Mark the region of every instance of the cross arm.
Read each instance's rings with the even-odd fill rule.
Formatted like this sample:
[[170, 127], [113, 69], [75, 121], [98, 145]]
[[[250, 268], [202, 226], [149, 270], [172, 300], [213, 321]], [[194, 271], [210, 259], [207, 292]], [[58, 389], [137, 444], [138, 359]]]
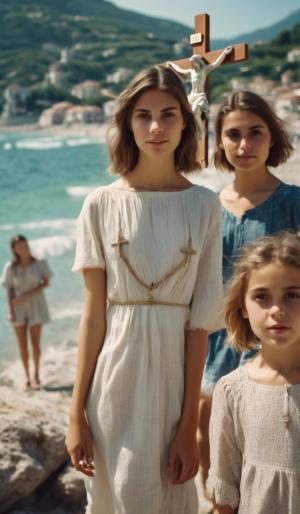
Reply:
[[[239, 43], [241, 44], [234, 45], [230, 54], [226, 56], [224, 63], [228, 64], [230, 63], [234, 63], [246, 60], [248, 57], [248, 45], [243, 43]], [[222, 53], [225, 49], [221, 50], [211, 51], [205, 54], [205, 60], [209, 63], [214, 63]], [[180, 63], [180, 60], [175, 62]]]

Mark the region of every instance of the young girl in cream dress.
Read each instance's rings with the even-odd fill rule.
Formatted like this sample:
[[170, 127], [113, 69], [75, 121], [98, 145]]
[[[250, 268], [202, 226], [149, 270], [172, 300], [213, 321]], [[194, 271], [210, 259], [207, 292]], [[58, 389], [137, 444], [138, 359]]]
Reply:
[[246, 247], [240, 259], [237, 263], [225, 306], [225, 315], [232, 346], [241, 352], [260, 345], [260, 351], [246, 364], [220, 379], [214, 391], [210, 429], [211, 465], [207, 486], [216, 504], [215, 514], [298, 514], [300, 510], [300, 287], [300, 239], [297, 234], [284, 234], [274, 237], [266, 237]]

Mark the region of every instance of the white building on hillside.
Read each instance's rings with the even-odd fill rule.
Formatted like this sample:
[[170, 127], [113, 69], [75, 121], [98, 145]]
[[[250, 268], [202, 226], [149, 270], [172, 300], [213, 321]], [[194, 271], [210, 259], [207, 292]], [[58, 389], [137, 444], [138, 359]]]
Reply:
[[72, 95], [78, 98], [82, 99], [86, 99], [95, 98], [101, 95], [101, 87], [100, 85], [97, 81], [89, 80], [84, 81], [84, 82], [77, 84], [73, 87], [71, 91]]
[[102, 109], [96, 106], [74, 106], [67, 110], [65, 115], [64, 122], [65, 124], [69, 125], [81, 123], [87, 124], [94, 123], [101, 123], [103, 120], [103, 113]]
[[71, 108], [72, 108], [73, 104], [66, 102], [61, 102], [55, 104], [50, 108], [43, 111], [39, 119], [39, 126], [43, 127], [63, 124], [66, 112]]
[[123, 83], [127, 81], [132, 77], [133, 73], [131, 70], [125, 68], [119, 67], [114, 73], [107, 75], [106, 80], [109, 83], [119, 84]]
[[299, 62], [300, 62], [300, 48], [295, 48], [293, 49], [287, 53], [287, 58], [288, 62], [292, 63]]

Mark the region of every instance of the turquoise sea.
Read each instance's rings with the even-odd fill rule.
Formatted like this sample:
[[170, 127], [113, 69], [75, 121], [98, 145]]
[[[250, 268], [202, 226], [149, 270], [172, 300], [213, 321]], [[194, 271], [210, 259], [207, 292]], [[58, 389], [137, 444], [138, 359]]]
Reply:
[[[6, 261], [11, 259], [9, 241], [12, 236], [21, 233], [28, 237], [34, 255], [46, 258], [53, 272], [51, 284], [46, 290], [52, 320], [43, 330], [43, 346], [58, 345], [69, 339], [76, 339], [77, 329], [83, 302], [82, 277], [71, 271], [75, 247], [76, 221], [84, 199], [87, 194], [98, 186], [110, 183], [114, 179], [107, 174], [108, 160], [106, 145], [95, 138], [42, 135], [38, 133], [29, 133], [4, 135], [0, 133], [0, 274]], [[0, 286], [0, 371], [10, 361], [18, 357], [17, 345], [13, 331], [7, 319], [6, 290]], [[216, 173], [214, 169], [204, 170], [198, 177], [188, 177], [192, 180], [215, 190], [220, 190], [227, 182], [232, 180], [229, 174]], [[300, 147], [298, 142], [298, 147], [292, 158], [278, 171], [278, 175], [286, 182], [299, 184]]]
[[[50, 287], [46, 290], [52, 321], [44, 328], [43, 345], [60, 345], [65, 339], [75, 339], [82, 305], [82, 278], [71, 271], [75, 245], [76, 219], [80, 211], [84, 197], [97, 186], [109, 183], [112, 179], [107, 173], [107, 154], [105, 145], [96, 139], [38, 135], [35, 133], [0, 135], [0, 264], [1, 272], [6, 261], [11, 258], [9, 244], [10, 237], [17, 234], [23, 234], [29, 239], [32, 253], [38, 257], [45, 257], [54, 273]], [[0, 370], [4, 367], [8, 360], [14, 360], [18, 355], [16, 340], [7, 318], [6, 299], [6, 290], [0, 287]]]

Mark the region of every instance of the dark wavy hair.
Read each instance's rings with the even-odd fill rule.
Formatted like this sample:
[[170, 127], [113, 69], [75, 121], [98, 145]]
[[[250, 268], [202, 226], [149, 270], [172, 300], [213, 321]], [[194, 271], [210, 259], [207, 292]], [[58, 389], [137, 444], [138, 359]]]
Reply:
[[134, 106], [141, 95], [150, 90], [159, 90], [169, 94], [176, 98], [180, 105], [185, 125], [182, 131], [181, 141], [175, 151], [175, 166], [178, 171], [190, 172], [202, 168], [197, 159], [198, 146], [197, 141], [195, 120], [189, 104], [184, 86], [181, 80], [171, 68], [166, 65], [156, 65], [142, 71], [132, 79], [128, 86], [119, 96], [117, 108], [112, 124], [108, 133], [108, 145], [111, 162], [110, 171], [114, 174], [123, 175], [133, 170], [137, 164], [139, 156], [139, 150], [135, 142], [130, 124]]
[[216, 146], [213, 158], [215, 167], [223, 171], [233, 171], [234, 167], [227, 160], [224, 150], [220, 147], [224, 117], [231, 112], [236, 111], [250, 112], [260, 117], [267, 125], [271, 135], [272, 144], [266, 164], [272, 167], [276, 167], [280, 164], [284, 163], [288, 159], [292, 152], [293, 148], [283, 121], [277, 116], [263, 98], [249, 91], [240, 91], [232, 94], [223, 102], [217, 115], [215, 124]]

